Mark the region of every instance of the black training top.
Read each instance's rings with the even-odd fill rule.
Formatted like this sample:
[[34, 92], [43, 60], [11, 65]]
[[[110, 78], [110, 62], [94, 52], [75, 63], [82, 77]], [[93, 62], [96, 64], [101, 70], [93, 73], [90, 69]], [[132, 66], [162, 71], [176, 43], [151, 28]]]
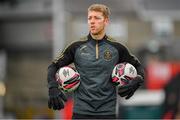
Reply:
[[114, 41], [109, 37], [105, 35], [102, 40], [94, 40], [90, 34], [82, 41], [78, 41], [73, 43], [65, 49], [59, 57], [53, 61], [53, 63], [49, 66], [48, 71], [48, 82], [54, 81], [55, 72], [61, 67], [74, 63], [77, 70], [80, 75], [80, 80], [81, 82], [78, 88], [74, 92], [74, 106], [73, 111], [74, 113], [92, 115], [110, 115], [115, 114], [116, 104], [116, 87], [112, 84], [111, 79], [112, 70], [116, 64], [123, 62], [128, 62], [135, 66], [137, 70], [138, 74], [144, 76], [143, 68], [137, 58], [129, 53], [128, 49], [123, 45], [119, 43]]

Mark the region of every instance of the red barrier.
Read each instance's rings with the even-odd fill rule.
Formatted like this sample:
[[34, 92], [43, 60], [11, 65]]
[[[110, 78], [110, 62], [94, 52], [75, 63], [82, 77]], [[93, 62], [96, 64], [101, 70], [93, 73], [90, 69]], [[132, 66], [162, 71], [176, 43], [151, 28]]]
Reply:
[[173, 76], [175, 76], [179, 71], [180, 73], [180, 62], [165, 62], [155, 61], [151, 61], [153, 62], [149, 62], [149, 64], [147, 66], [146, 71], [147, 69], [147, 74], [146, 85], [147, 89], [161, 89], [170, 81]]

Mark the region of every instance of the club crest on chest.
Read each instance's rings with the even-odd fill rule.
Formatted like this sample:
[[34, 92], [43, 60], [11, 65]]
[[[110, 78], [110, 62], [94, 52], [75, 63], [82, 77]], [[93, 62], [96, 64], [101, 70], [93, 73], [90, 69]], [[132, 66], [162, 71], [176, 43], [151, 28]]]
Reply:
[[108, 61], [112, 59], [112, 52], [108, 49], [107, 48], [104, 52], [104, 58], [107, 62]]

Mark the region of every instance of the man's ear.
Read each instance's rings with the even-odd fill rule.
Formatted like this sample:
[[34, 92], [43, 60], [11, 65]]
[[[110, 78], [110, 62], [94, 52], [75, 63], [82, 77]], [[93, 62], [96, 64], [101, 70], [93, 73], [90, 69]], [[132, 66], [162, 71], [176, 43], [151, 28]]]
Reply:
[[104, 20], [106, 25], [108, 25], [110, 21], [109, 22], [109, 18], [105, 18], [105, 20]]

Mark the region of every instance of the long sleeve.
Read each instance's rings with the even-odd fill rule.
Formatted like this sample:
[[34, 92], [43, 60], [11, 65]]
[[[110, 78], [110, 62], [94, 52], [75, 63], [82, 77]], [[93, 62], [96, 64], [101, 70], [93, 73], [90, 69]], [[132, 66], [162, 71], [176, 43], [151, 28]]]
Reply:
[[126, 47], [122, 47], [122, 51], [121, 55], [122, 53], [122, 57], [121, 61], [124, 62], [124, 61], [127, 62], [131, 63], [136, 69], [138, 74], [142, 76], [144, 79], [145, 75], [144, 69], [142, 65], [136, 56], [132, 55]]
[[49, 87], [56, 86], [57, 86], [57, 83], [55, 79], [55, 75], [57, 71], [60, 67], [66, 66], [70, 64], [74, 61], [74, 57], [75, 51], [77, 47], [78, 43], [77, 45], [77, 42], [72, 44], [71, 45], [64, 49], [64, 50], [58, 57], [54, 59], [52, 63], [48, 66], [47, 77]]

